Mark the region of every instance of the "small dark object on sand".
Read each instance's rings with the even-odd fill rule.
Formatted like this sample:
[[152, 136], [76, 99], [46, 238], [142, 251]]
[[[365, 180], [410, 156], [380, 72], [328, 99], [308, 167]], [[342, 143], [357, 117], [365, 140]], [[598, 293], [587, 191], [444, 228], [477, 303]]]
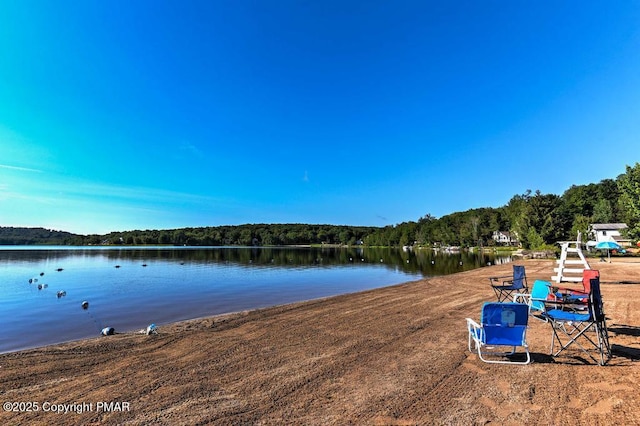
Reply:
[[113, 335], [115, 334], [115, 329], [112, 327], [106, 327], [101, 330], [101, 334], [104, 336]]

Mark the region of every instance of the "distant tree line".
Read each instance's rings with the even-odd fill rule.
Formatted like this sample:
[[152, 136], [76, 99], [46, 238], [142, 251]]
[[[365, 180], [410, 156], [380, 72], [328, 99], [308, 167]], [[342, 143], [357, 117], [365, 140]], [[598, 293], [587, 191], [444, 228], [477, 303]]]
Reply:
[[612, 223], [623, 222], [628, 225], [627, 236], [634, 241], [640, 240], [640, 162], [632, 166], [626, 166], [626, 172], [614, 180], [606, 179], [596, 184], [570, 186], [561, 196], [528, 190], [523, 194], [514, 196], [505, 206], [498, 208], [482, 208], [449, 214], [438, 219], [428, 214], [415, 222], [408, 222], [382, 228], [368, 235], [363, 241], [368, 245], [402, 246], [415, 244], [470, 247], [475, 246], [491, 246], [496, 244], [492, 237], [494, 231], [509, 231], [517, 236], [523, 247], [533, 249], [550, 248], [556, 241], [575, 240], [579, 231], [586, 237], [591, 223]]
[[113, 232], [106, 235], [94, 235], [81, 237], [78, 242], [84, 245], [91, 244], [154, 245], [223, 246], [230, 246], [234, 245], [247, 246], [307, 245], [312, 244], [332, 244], [355, 245], [367, 235], [375, 231], [375, 227], [298, 224], [243, 224], [245, 225], [208, 227], [184, 228], [169, 230], [156, 230]]
[[141, 230], [114, 232], [103, 235], [81, 235], [41, 228], [26, 228], [0, 227], [0, 244], [27, 245], [45, 244], [52, 245], [158, 245], [221, 246], [265, 246], [321, 244], [354, 245], [361, 244], [364, 236], [376, 231], [375, 227], [297, 224], [247, 224], [235, 226], [203, 227], [162, 230]]
[[570, 186], [561, 196], [528, 190], [523, 194], [514, 196], [504, 207], [473, 209], [436, 218], [428, 214], [418, 220], [385, 227], [373, 227], [297, 224], [250, 224], [231, 226], [184, 228], [169, 230], [142, 230], [115, 232], [104, 235], [80, 235], [40, 228], [0, 227], [0, 244], [117, 245], [175, 245], [208, 246], [236, 245], [247, 246], [257, 245], [264, 246], [326, 244], [382, 246], [435, 245], [468, 247], [477, 246], [491, 246], [496, 244], [492, 237], [494, 231], [509, 231], [516, 235], [523, 247], [533, 249], [548, 248], [558, 241], [575, 239], [579, 230], [585, 237], [591, 223], [625, 222], [629, 227], [626, 232], [628, 237], [635, 241], [640, 240], [640, 162], [626, 167], [626, 172], [615, 179], [606, 179], [596, 184]]
[[1, 227], [0, 228], [0, 245], [65, 245], [72, 244], [77, 235], [68, 232], [58, 231], [42, 228]]

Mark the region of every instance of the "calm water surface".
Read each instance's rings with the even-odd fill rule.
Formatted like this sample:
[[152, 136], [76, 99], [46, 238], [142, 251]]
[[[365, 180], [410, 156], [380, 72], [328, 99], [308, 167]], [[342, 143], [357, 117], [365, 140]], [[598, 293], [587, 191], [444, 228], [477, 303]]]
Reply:
[[[134, 332], [154, 323], [160, 327], [170, 322], [288, 303], [382, 287], [436, 275], [449, 274], [509, 260], [492, 256], [464, 253], [460, 254], [436, 254], [428, 250], [414, 252], [388, 249], [240, 248], [213, 247], [209, 248], [177, 247], [130, 248], [6, 247], [0, 249], [0, 353], [84, 338], [99, 336], [102, 327], [113, 327], [118, 332]], [[83, 310], [81, 306], [83, 301], [89, 302], [89, 309]], [[57, 297], [59, 291], [67, 292], [65, 296]]]

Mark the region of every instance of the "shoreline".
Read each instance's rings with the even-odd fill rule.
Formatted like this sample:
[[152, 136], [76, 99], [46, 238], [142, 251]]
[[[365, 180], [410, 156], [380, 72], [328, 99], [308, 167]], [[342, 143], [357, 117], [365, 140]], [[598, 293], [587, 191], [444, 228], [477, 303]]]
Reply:
[[[23, 412], [0, 411], [0, 419], [4, 424], [37, 422], [50, 424], [155, 423], [277, 424], [286, 423], [325, 424], [467, 424], [492, 422], [528, 424], [599, 423], [640, 423], [640, 395], [633, 391], [640, 383], [640, 343], [637, 338], [640, 328], [640, 310], [636, 309], [640, 286], [606, 283], [610, 281], [640, 281], [640, 262], [591, 265], [601, 271], [606, 313], [614, 355], [606, 367], [583, 363], [579, 354], [554, 358], [548, 356], [549, 325], [531, 320], [527, 338], [534, 363], [524, 366], [485, 364], [467, 350], [466, 317], [477, 318], [482, 302], [494, 299], [487, 277], [510, 274], [511, 264], [492, 266], [370, 290], [161, 325], [158, 336], [132, 333], [88, 339], [0, 354], [1, 401], [27, 401], [93, 405], [92, 411], [60, 413], [39, 411]], [[554, 263], [546, 259], [514, 262], [525, 265], [530, 287], [535, 279], [550, 280]], [[97, 402], [128, 402], [127, 411], [96, 411]]]
[[[156, 324], [157, 328], [169, 327], [174, 328], [192, 322], [199, 323], [205, 321], [225, 320], [230, 317], [241, 317], [256, 312], [288, 307], [326, 300], [342, 296], [345, 296], [399, 286], [429, 279], [428, 277], [423, 279], [388, 285], [388, 286], [363, 290], [340, 294], [308, 299], [287, 303], [272, 305], [268, 306], [210, 315], [206, 315], [198, 317]], [[107, 338], [111, 336], [99, 336], [79, 338], [60, 342], [0, 352], [0, 356], [9, 354], [32, 351], [43, 350], [53, 346], [57, 347], [75, 343]], [[114, 336], [132, 335], [143, 335], [144, 328], [137, 331], [132, 330], [120, 332], [116, 330]]]
[[[0, 338], [0, 353], [12, 352], [75, 340], [99, 336], [102, 328], [112, 326], [118, 332], [134, 332], [153, 323], [159, 325], [182, 320], [227, 313], [355, 291], [373, 286], [384, 286], [419, 278], [423, 275], [417, 263], [395, 265], [399, 260], [390, 256], [385, 264], [374, 262], [349, 262], [349, 256], [357, 257], [356, 253], [344, 255], [342, 251], [321, 255], [319, 250], [293, 249], [280, 252], [270, 251], [259, 253], [247, 249], [227, 252], [210, 250], [176, 254], [163, 250], [157, 253], [153, 250], [134, 253], [108, 254], [57, 251], [42, 255], [32, 251], [5, 255], [6, 289], [4, 296], [6, 316], [4, 331]], [[35, 291], [35, 286], [24, 286], [25, 277], [39, 281], [44, 291]], [[80, 311], [80, 303], [86, 299], [93, 309]], [[64, 297], [55, 297], [58, 290], [64, 290]], [[20, 269], [21, 262], [30, 262], [28, 267]], [[383, 258], [374, 253], [370, 259]], [[62, 268], [63, 273], [53, 272]]]

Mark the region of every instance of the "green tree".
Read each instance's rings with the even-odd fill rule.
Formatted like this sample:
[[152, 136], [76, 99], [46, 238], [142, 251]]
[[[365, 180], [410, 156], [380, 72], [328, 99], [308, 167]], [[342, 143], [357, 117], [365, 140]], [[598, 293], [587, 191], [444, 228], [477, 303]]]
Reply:
[[340, 243], [344, 245], [348, 244], [351, 239], [353, 235], [350, 229], [344, 229], [338, 234]]
[[627, 165], [625, 174], [620, 175], [617, 181], [620, 192], [620, 196], [619, 200], [624, 218], [628, 226], [627, 233], [628, 237], [635, 240], [640, 239], [640, 163], [636, 163], [633, 167]]
[[240, 232], [238, 239], [238, 243], [241, 245], [246, 246], [251, 246], [252, 244], [252, 238], [253, 238], [251, 230], [247, 228], [243, 228]]
[[528, 245], [530, 249], [535, 250], [542, 248], [544, 245], [544, 240], [536, 230], [536, 229], [532, 227], [528, 229], [527, 238]]
[[173, 241], [171, 241], [171, 236], [168, 232], [164, 231], [163, 231], [159, 233], [159, 238], [158, 242], [161, 244], [169, 244]]
[[529, 214], [529, 201], [531, 197], [531, 190], [527, 190], [524, 194], [514, 196], [504, 208], [509, 227], [509, 231], [515, 234], [523, 246], [528, 247], [527, 241], [527, 237], [530, 225]]
[[619, 200], [621, 193], [617, 181], [612, 179], [603, 179], [598, 185], [598, 200], [607, 200], [611, 206], [612, 214], [611, 218], [606, 222], [615, 223], [624, 221], [620, 206]]
[[578, 214], [575, 218], [571, 230], [571, 236], [574, 237], [569, 240], [573, 240], [573, 238], [577, 238], [578, 232], [580, 232], [582, 236], [582, 241], [586, 241], [588, 233], [590, 222], [588, 217]]
[[613, 222], [614, 213], [610, 201], [606, 199], [599, 199], [594, 206], [592, 219], [593, 223], [609, 223]]

